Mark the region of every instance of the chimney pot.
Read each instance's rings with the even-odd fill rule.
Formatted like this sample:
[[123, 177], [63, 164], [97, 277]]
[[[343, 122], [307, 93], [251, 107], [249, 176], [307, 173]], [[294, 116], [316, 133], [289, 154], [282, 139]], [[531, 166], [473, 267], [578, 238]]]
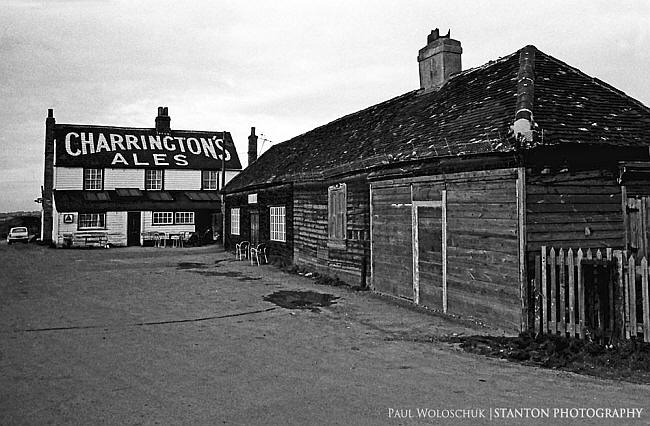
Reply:
[[48, 110], [48, 118], [52, 118], [54, 117], [53, 114], [53, 109], [51, 108], [49, 109]]
[[171, 134], [170, 125], [170, 118], [168, 114], [168, 107], [158, 107], [158, 115], [155, 120], [155, 128], [157, 133], [162, 134]]

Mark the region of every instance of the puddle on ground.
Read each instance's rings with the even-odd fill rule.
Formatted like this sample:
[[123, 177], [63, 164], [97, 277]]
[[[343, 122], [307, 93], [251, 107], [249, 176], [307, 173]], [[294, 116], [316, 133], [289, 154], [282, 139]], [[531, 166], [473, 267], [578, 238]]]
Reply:
[[189, 269], [206, 268], [209, 266], [203, 263], [193, 262], [179, 262], [177, 265], [177, 269]]
[[288, 309], [308, 309], [314, 312], [320, 312], [319, 307], [325, 307], [336, 303], [335, 300], [340, 298], [330, 294], [319, 293], [312, 291], [297, 291], [281, 290], [264, 297], [264, 300]]
[[261, 280], [261, 277], [252, 277], [242, 274], [241, 272], [233, 271], [204, 270], [210, 266], [202, 263], [186, 262], [182, 262], [178, 264], [178, 269], [187, 270], [204, 276], [215, 277], [219, 277], [236, 278], [240, 281], [254, 281]]

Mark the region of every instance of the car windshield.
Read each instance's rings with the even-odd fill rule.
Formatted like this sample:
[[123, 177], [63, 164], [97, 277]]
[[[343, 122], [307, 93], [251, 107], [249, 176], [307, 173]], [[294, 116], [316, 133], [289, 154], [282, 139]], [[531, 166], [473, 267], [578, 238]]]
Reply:
[[23, 233], [27, 232], [27, 228], [25, 227], [16, 227], [11, 230], [11, 232], [18, 233]]

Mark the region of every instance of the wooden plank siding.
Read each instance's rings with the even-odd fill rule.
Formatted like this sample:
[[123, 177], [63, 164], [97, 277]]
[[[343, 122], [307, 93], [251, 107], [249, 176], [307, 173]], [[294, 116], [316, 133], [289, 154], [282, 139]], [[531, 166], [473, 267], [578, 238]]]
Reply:
[[[267, 248], [269, 260], [280, 263], [289, 264], [293, 262], [294, 244], [294, 225], [293, 192], [291, 186], [281, 186], [244, 193], [231, 194], [226, 197], [225, 223], [226, 249], [234, 251], [236, 244], [242, 241], [251, 241], [250, 218], [252, 212], [259, 212], [259, 241], [267, 244]], [[285, 242], [275, 241], [270, 241], [270, 207], [285, 206]], [[240, 235], [231, 235], [231, 208], [240, 208]], [[248, 194], [257, 194], [257, 203], [248, 204]]]
[[536, 173], [527, 169], [526, 204], [527, 254], [530, 263], [542, 246], [591, 249], [608, 247], [619, 249], [623, 249], [625, 236], [624, 219], [621, 204], [621, 189], [616, 180], [617, 176], [614, 171], [604, 170], [568, 171], [546, 174]]
[[521, 313], [519, 278], [517, 201], [516, 185], [517, 172], [513, 169], [509, 173], [484, 176], [482, 180], [462, 180], [447, 182], [447, 296], [449, 313], [476, 317], [486, 322], [511, 330], [519, 330]]
[[[510, 330], [520, 330], [521, 308], [519, 278], [519, 247], [516, 185], [517, 169], [496, 170], [452, 174], [372, 182], [372, 211], [373, 289], [378, 292], [413, 300], [412, 202], [417, 201], [442, 201], [442, 191], [446, 189], [446, 243], [447, 313], [473, 317]], [[437, 295], [434, 302], [421, 297], [421, 305], [433, 308], [441, 306]], [[438, 266], [434, 271], [419, 271], [420, 278], [432, 273], [442, 274]], [[420, 263], [420, 269], [426, 268], [426, 263]], [[426, 290], [420, 289], [421, 294], [426, 294]]]
[[377, 292], [413, 300], [413, 263], [411, 201], [411, 184], [406, 184], [392, 186], [373, 188], [372, 201], [373, 221], [372, 237], [373, 265], [372, 289]]
[[294, 262], [298, 265], [314, 269], [319, 272], [334, 276], [352, 285], [368, 285], [369, 269], [369, 185], [364, 181], [348, 181], [346, 185], [346, 237], [344, 241], [334, 243], [328, 238], [328, 185], [340, 182], [294, 188]]

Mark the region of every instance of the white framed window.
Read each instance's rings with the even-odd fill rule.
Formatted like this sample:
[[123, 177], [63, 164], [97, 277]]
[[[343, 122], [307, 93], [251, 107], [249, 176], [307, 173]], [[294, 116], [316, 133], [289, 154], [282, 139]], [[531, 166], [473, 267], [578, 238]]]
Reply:
[[174, 214], [171, 212], [153, 212], [152, 219], [152, 224], [155, 225], [170, 225], [174, 223]]
[[219, 189], [218, 186], [218, 171], [208, 170], [202, 170], [202, 189], [207, 190], [215, 190]]
[[83, 187], [84, 190], [103, 190], [103, 169], [95, 168], [84, 168]]
[[240, 235], [240, 209], [238, 208], [232, 208], [231, 211], [231, 235]]
[[78, 220], [78, 229], [105, 229], [105, 213], [80, 213]]
[[286, 210], [285, 206], [279, 206], [275, 207], [270, 207], [270, 240], [282, 242], [286, 242], [286, 234], [285, 230], [286, 218]]
[[145, 170], [145, 190], [163, 190], [163, 170]]
[[347, 208], [346, 203], [346, 186], [344, 183], [328, 187], [328, 234], [330, 239], [335, 240], [344, 240], [346, 237], [346, 212]]
[[174, 215], [174, 223], [177, 224], [194, 224], [194, 212], [176, 212]]

